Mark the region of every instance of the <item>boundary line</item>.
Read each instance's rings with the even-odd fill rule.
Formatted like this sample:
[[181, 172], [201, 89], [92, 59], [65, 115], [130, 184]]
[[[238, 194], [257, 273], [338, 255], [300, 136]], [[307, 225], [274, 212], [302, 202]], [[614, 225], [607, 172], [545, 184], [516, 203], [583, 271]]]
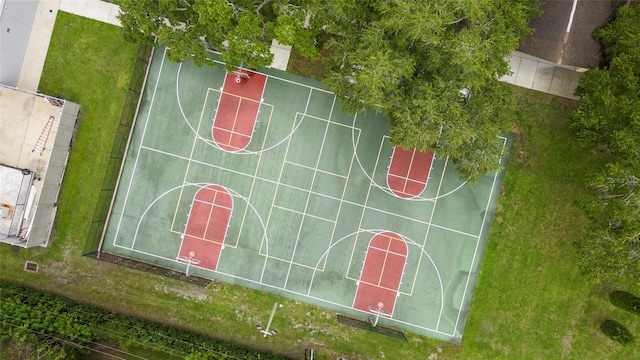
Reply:
[[[190, 265], [192, 267], [226, 276], [234, 279], [246, 281], [250, 283], [267, 287], [279, 292], [284, 292], [292, 294], [299, 295], [324, 303], [343, 308], [349, 311], [356, 311], [363, 314], [369, 314], [369, 313], [346, 305], [326, 300], [315, 296], [309, 295], [273, 285], [259, 281], [244, 278], [216, 270], [215, 271], [197, 266], [198, 265]], [[389, 319], [408, 326], [409, 327], [415, 328], [447, 336], [455, 336], [455, 334], [451, 334], [440, 331], [395, 319]], [[135, 249], [131, 249], [118, 245], [114, 245], [116, 247], [136, 252], [163, 260], [174, 262], [178, 262], [175, 259], [167, 258]]]
[[[149, 108], [149, 110], [143, 131], [137, 151], [136, 158], [135, 162], [134, 162], [132, 174], [130, 180], [122, 209], [123, 214], [121, 214], [116, 231], [116, 235], [114, 237], [114, 241], [113, 243], [114, 247], [126, 249], [130, 251], [136, 252], [143, 253], [149, 256], [165, 259], [163, 256], [147, 253], [143, 251], [135, 249], [135, 243], [136, 239], [134, 236], [133, 242], [130, 248], [120, 245], [116, 244], [117, 239], [124, 213], [127, 207], [128, 199], [135, 176], [137, 168], [138, 159], [143, 149], [152, 151], [157, 153], [161, 153], [178, 158], [187, 159], [184, 157], [154, 149], [143, 145], [146, 131], [152, 111], [155, 99], [157, 89], [163, 70], [164, 62], [166, 55], [166, 48], [160, 66], [157, 76], [158, 76], [154, 89]], [[346, 182], [343, 191], [342, 199], [339, 200], [335, 197], [317, 193], [312, 191], [311, 190], [315, 181], [315, 176], [317, 172], [324, 172], [317, 167], [322, 156], [322, 150], [326, 142], [326, 137], [329, 125], [333, 121], [324, 119], [327, 121], [325, 132], [320, 150], [316, 164], [316, 166], [311, 184], [311, 188], [307, 190], [299, 189], [300, 190], [307, 192], [307, 201], [305, 207], [305, 211], [301, 212], [303, 216], [298, 233], [295, 244], [291, 259], [289, 262], [289, 269], [287, 273], [287, 277], [283, 287], [274, 286], [262, 282], [262, 281], [267, 263], [267, 260], [265, 259], [262, 273], [259, 284], [274, 288], [280, 290], [297, 294], [304, 295], [295, 291], [287, 290], [286, 287], [289, 278], [289, 274], [294, 263], [293, 258], [295, 257], [297, 244], [300, 238], [300, 232], [302, 228], [305, 216], [313, 217], [313, 215], [307, 214], [306, 210], [309, 203], [310, 195], [315, 194], [339, 201], [341, 207], [342, 203], [344, 200], [344, 194], [346, 190]], [[500, 172], [495, 172], [493, 182], [492, 184], [484, 214], [483, 221], [480, 228], [479, 234], [477, 235], [468, 234], [463, 232], [441, 226], [438, 226], [429, 222], [427, 223], [429, 226], [434, 225], [434, 227], [438, 227], [450, 231], [452, 231], [472, 237], [476, 237], [476, 242], [474, 254], [472, 260], [470, 264], [470, 270], [472, 270], [474, 265], [475, 264], [481, 237], [482, 237], [487, 216], [487, 211], [490, 205], [495, 192], [495, 187], [498, 176]], [[360, 232], [365, 231], [365, 230], [361, 228], [362, 223], [364, 214], [367, 209], [370, 209], [378, 211], [383, 211], [380, 209], [378, 209], [368, 206], [369, 197], [371, 189], [371, 184], [367, 193], [366, 200], [364, 204], [355, 204], [351, 202], [347, 202], [356, 205], [361, 206], [363, 209], [361, 216], [359, 229], [356, 233], [356, 241], [355, 239], [354, 244], [358, 241], [357, 239]], [[448, 334], [441, 332], [437, 330], [439, 326], [440, 320], [442, 313], [442, 306], [441, 309], [440, 316], [438, 319], [438, 323], [435, 330], [422, 327], [414, 324], [406, 323], [408, 325], [412, 327], [419, 328], [450, 336], [454, 335], [457, 329], [458, 324], [462, 310], [459, 310], [455, 325], [454, 324], [453, 334]], [[186, 185], [186, 180], [190, 165], [192, 161], [198, 163], [200, 163], [192, 159], [193, 152], [197, 141], [199, 137], [198, 132], [196, 132], [196, 136], [194, 140], [194, 143], [190, 157], [188, 160], [187, 170], [185, 172], [185, 183], [181, 186], [180, 199], [182, 195], [182, 191]], [[140, 219], [136, 228], [136, 236], [138, 232], [141, 224], [142, 223], [142, 219], [158, 200], [171, 191], [175, 190], [177, 187], [161, 195], [154, 200], [147, 208]], [[305, 115], [309, 105], [309, 101], [311, 97], [313, 91], [313, 87], [307, 87], [312, 88], [309, 94], [307, 102], [307, 107], [302, 115], [302, 117], [299, 124], [296, 125], [297, 117], [298, 112], [294, 121], [294, 132], [298, 125], [300, 125], [305, 116], [314, 117], [309, 115]], [[352, 157], [351, 164], [353, 166], [353, 160], [357, 158], [357, 145], [355, 145], [354, 135], [353, 133], [355, 129], [355, 116], [354, 118], [354, 126], [351, 127], [352, 131], [352, 143], [354, 143], [354, 154]], [[461, 301], [461, 304], [463, 304], [465, 300], [471, 275], [470, 271], [469, 271]], [[345, 306], [333, 302], [311, 296], [310, 295], [311, 288], [313, 280], [309, 286], [309, 290], [306, 296], [310, 298], [319, 300], [326, 303], [331, 303], [335, 304], [339, 306]], [[255, 282], [255, 280], [248, 279], [217, 271], [216, 272], [229, 277], [241, 279], [250, 282]], [[321, 257], [320, 260], [321, 261], [323, 257], [327, 257], [330, 250], [334, 246], [333, 239], [333, 234], [332, 234], [330, 246]], [[276, 189], [276, 194], [280, 185], [291, 188], [298, 189], [297, 187], [292, 186], [284, 184], [280, 184], [279, 181], [270, 181], [268, 182], [276, 183], [278, 187]], [[442, 184], [442, 180], [446, 171], [446, 162], [448, 161], [448, 157], [445, 161], [445, 165], [442, 172], [442, 175], [438, 190], [438, 195]], [[264, 232], [263, 239], [267, 238], [266, 239], [267, 254], [268, 254], [268, 244], [268, 239], [266, 231], [267, 227], [263, 224], [263, 230]], [[416, 243], [412, 242], [417, 246], [424, 252], [426, 253], [425, 247], [427, 236], [425, 234], [425, 244], [422, 246], [418, 246]], [[245, 209], [245, 215], [249, 206], [253, 207], [247, 198], [241, 197], [249, 204]], [[257, 179], [261, 179], [253, 175], [253, 183], [251, 189], [253, 192], [253, 185]], [[507, 139], [503, 137], [498, 137], [504, 139], [503, 153], [506, 145]], [[334, 94], [333, 104], [331, 110], [332, 115], [336, 98]], [[433, 214], [435, 211], [435, 203], [432, 209], [431, 219], [433, 218]], [[374, 173], [378, 165], [379, 155], [374, 168]], [[204, 110], [204, 106], [201, 115], [200, 121], [201, 123], [203, 118]], [[451, 192], [455, 191], [467, 183], [465, 182]], [[419, 223], [424, 223], [424, 222], [405, 217], [407, 219], [413, 220]], [[314, 269], [313, 275], [315, 276], [315, 272], [319, 270], [317, 266]], [[208, 94], [208, 90], [204, 100], [206, 105]], [[169, 261], [175, 262], [177, 260], [169, 258], [166, 258]], [[249, 174], [245, 174], [240, 172], [235, 172], [246, 176], [250, 176]], [[293, 132], [288, 135], [290, 145], [290, 139]], [[232, 171], [231, 169], [222, 168], [223, 170]], [[286, 153], [284, 158], [283, 165], [286, 161]], [[442, 283], [441, 282], [441, 291], [445, 291], [442, 287]], [[325, 219], [317, 217], [322, 220], [331, 221], [329, 220]], [[401, 323], [405, 323], [405, 322], [393, 319]], [[349, 126], [339, 123], [335, 123], [340, 125]], [[261, 221], [260, 217], [256, 211], [256, 214]], [[297, 84], [294, 81], [288, 81], [295, 84]], [[349, 170], [349, 175], [351, 172], [351, 165]], [[420, 269], [420, 261], [417, 268]], [[266, 257], [266, 259], [270, 258], [269, 254]], [[287, 153], [289, 148], [289, 144], [287, 147]], [[259, 164], [256, 168], [256, 175], [257, 171]], [[211, 166], [214, 168], [220, 168], [215, 166]], [[269, 219], [271, 216], [271, 211], [269, 214]], [[372, 185], [378, 185], [372, 182]], [[340, 213], [340, 207], [337, 212]], [[432, 262], [432, 263], [435, 268], [435, 263]], [[289, 163], [297, 165], [297, 164], [290, 162]], [[390, 214], [392, 215], [399, 216], [396, 214]], [[349, 268], [351, 265], [351, 259], [350, 261]], [[265, 75], [268, 79], [269, 75]], [[326, 172], [330, 175], [332, 173]], [[179, 199], [178, 206], [179, 206], [180, 201]], [[174, 215], [174, 222], [175, 220], [175, 213]], [[334, 233], [335, 231], [335, 224], [334, 226]], [[444, 300], [442, 305], [444, 307]], [[263, 95], [264, 93], [264, 89], [266, 86], [263, 89]], [[297, 85], [305, 86], [301, 84]], [[281, 169], [284, 168], [284, 164]], [[269, 181], [265, 179], [261, 180]], [[436, 195], [436, 201], [438, 196]], [[285, 209], [291, 211], [291, 209]], [[173, 229], [173, 223], [171, 227]], [[337, 244], [340, 240], [334, 244]], [[212, 271], [208, 269], [204, 270]], [[356, 308], [351, 310], [357, 310]], [[200, 122], [199, 124], [198, 127], [200, 127]], [[501, 163], [502, 159], [499, 160]], [[187, 184], [190, 185], [195, 185], [193, 184]], [[182, 65], [181, 63], [179, 69]], [[269, 123], [271, 119], [270, 117]], [[260, 160], [259, 158], [258, 164]], [[437, 270], [437, 266], [435, 269]], [[274, 199], [275, 201], [275, 194]], [[266, 140], [266, 134], [265, 137]], [[243, 223], [244, 226], [244, 220]], [[404, 238], [405, 237], [401, 235]], [[355, 244], [354, 247], [355, 250]], [[325, 259], [326, 264], [326, 258]], [[415, 280], [414, 283], [415, 286]], [[413, 292], [413, 286], [412, 289]]]
[[[267, 104], [263, 102], [264, 92], [266, 88], [269, 78], [268, 80], [268, 76], [265, 80], [261, 97], [261, 102], [256, 120], [256, 128], [258, 123], [258, 118], [262, 104], [269, 105], [271, 110], [269, 116], [265, 130], [264, 136], [262, 140], [261, 148], [264, 149], [266, 141], [268, 137], [270, 127], [273, 113], [273, 105]], [[258, 177], [257, 175], [259, 170], [262, 157], [262, 151], [257, 154], [258, 158], [252, 177], [253, 177], [248, 195], [247, 200], [251, 200], [255, 186]], [[244, 210], [239, 231], [236, 240], [236, 247], [239, 243], [244, 229], [245, 222], [246, 223], [249, 206], [246, 206]], [[254, 129], [255, 132], [255, 126]]]
[[[369, 178], [367, 174], [363, 171], [366, 174], [370, 181], [365, 199], [364, 204], [362, 204], [362, 211], [360, 215], [360, 220], [358, 223], [358, 230], [364, 230], [362, 227], [365, 212], [369, 208], [368, 204], [370, 195], [371, 194], [372, 184], [376, 185], [372, 178]], [[359, 239], [360, 232], [358, 233], [354, 242], [353, 245], [351, 254], [349, 258], [349, 263], [347, 267], [346, 274], [348, 277], [351, 272], [351, 265], [352, 267], [355, 252]], [[380, 147], [377, 155], [376, 160], [373, 171], [375, 175], [377, 168], [378, 164], [378, 160], [380, 157], [381, 147]], [[352, 144], [354, 140], [354, 132], [352, 129]], [[354, 146], [353, 151], [357, 158], [357, 152]], [[355, 119], [354, 121], [354, 129], [355, 127]], [[367, 245], [369, 243], [367, 240]]]
[[[325, 89], [319, 88], [313, 86], [300, 83], [296, 82], [297, 81], [290, 80], [276, 76], [269, 75], [258, 71], [252, 70], [251, 71], [253, 72], [267, 77], [267, 79], [270, 78], [274, 78], [274, 79], [300, 86], [305, 87], [309, 89], [327, 93], [334, 95], [336, 95], [334, 93]], [[211, 59], [216, 63], [225, 66], [227, 64], [223, 62], [215, 59]]]
[[[129, 197], [132, 185], [134, 179], [141, 150], [152, 110], [155, 99], [156, 92], [160, 81], [165, 59], [167, 48], [165, 48], [158, 73], [152, 96], [150, 103], [149, 110], [146, 118], [145, 123], [138, 147], [137, 152], [132, 171], [130, 179], [125, 196], [124, 202], [122, 206], [122, 213], [119, 218], [114, 237], [114, 246], [119, 233], [120, 228], [126, 207], [127, 207]], [[132, 249], [135, 244], [135, 239], [131, 246]]]
[[[185, 173], [183, 179], [183, 184], [187, 183], [187, 179], [191, 165], [193, 161], [193, 156], [198, 139], [200, 130], [204, 116], [206, 104], [207, 104], [209, 95], [209, 91], [207, 91], [205, 95], [204, 103], [201, 112], [194, 138], [189, 158], [182, 158], [187, 160], [187, 165], [185, 169]], [[180, 194], [176, 203], [176, 209], [174, 213], [174, 217], [171, 228], [172, 230], [174, 227], [175, 220], [178, 214], [179, 209], [182, 198], [184, 188], [181, 188]], [[178, 98], [178, 104], [179, 102], [178, 82], [176, 80], [176, 95]], [[219, 104], [219, 101], [218, 101], [214, 112], [217, 112]], [[223, 85], [226, 80], [226, 76], [223, 80]], [[183, 227], [186, 231], [186, 222]], [[183, 232], [184, 235], [184, 229]]]
[[[283, 170], [284, 172], [285, 161], [283, 161], [281, 166], [279, 175], [278, 176], [278, 180], [274, 182], [276, 185], [276, 189], [273, 196], [267, 219], [266, 229], [268, 229], [272, 215], [272, 212], [278, 192], [279, 188], [281, 184], [280, 181], [282, 178]], [[291, 135], [286, 138], [288, 139], [286, 149], [283, 158], [286, 159], [287, 157], [291, 141]], [[310, 89], [306, 105], [305, 106], [305, 114], [308, 108], [313, 91], [313, 89]], [[268, 257], [265, 261], [260, 279], [260, 283], [262, 283], [267, 262]], [[296, 129], [296, 119], [294, 116], [294, 120], [292, 125], [292, 129]], [[265, 253], [268, 255], [269, 254], [268, 247], [268, 243], [265, 244], [266, 249]], [[262, 252], [263, 243], [261, 243], [259, 249], [259, 253], [263, 253]]]
[[[326, 142], [326, 137], [331, 123], [327, 122], [325, 128], [322, 141], [316, 162], [311, 182], [309, 186], [309, 192], [307, 193], [307, 197], [302, 217], [297, 234], [291, 257], [291, 262], [294, 259], [302, 230], [311, 196], [311, 191], [313, 188], [315, 181], [318, 167], [319, 167], [322, 156], [323, 149]], [[286, 288], [291, 270], [293, 264], [290, 264], [287, 273], [283, 287]], [[329, 115], [329, 119], [331, 118], [335, 106], [335, 102], [336, 98], [334, 98], [331, 109]], [[285, 161], [288, 156], [285, 155]], [[335, 228], [335, 222], [334, 225]]]
[[[471, 271], [473, 268], [476, 261], [476, 257], [478, 252], [478, 249], [484, 228], [489, 207], [490, 206], [499, 172], [495, 172], [493, 181], [490, 193], [488, 197], [487, 204], [485, 207], [485, 210], [481, 227], [478, 235], [476, 239], [476, 244], [473, 257], [471, 262], [469, 266], [469, 269], [465, 286], [460, 304], [460, 309], [454, 325], [453, 334], [456, 331], [462, 311], [462, 304], [464, 304], [469, 283], [471, 276]], [[506, 145], [507, 140], [508, 139], [504, 138], [503, 143], [503, 150]]]
[[[381, 213], [393, 216], [423, 224], [427, 224], [427, 222], [417, 219], [397, 214], [374, 207], [370, 206], [367, 206], [347, 200], [343, 200], [329, 195], [308, 190], [284, 183], [278, 183], [277, 181], [264, 178], [256, 178], [259, 180], [274, 184], [278, 186], [282, 186], [296, 190], [298, 190], [342, 202], [369, 210], [377, 211]], [[192, 160], [193, 163], [211, 167], [219, 170], [226, 171], [236, 174], [247, 176], [251, 176], [250, 174], [246, 174], [238, 171], [222, 167], [196, 160]], [[431, 224], [431, 226], [463, 235], [474, 238], [478, 236], [478, 234], [472, 234], [435, 224]], [[188, 160], [188, 158], [149, 147], [143, 146], [142, 148], [146, 150], [163, 154], [169, 156]]]

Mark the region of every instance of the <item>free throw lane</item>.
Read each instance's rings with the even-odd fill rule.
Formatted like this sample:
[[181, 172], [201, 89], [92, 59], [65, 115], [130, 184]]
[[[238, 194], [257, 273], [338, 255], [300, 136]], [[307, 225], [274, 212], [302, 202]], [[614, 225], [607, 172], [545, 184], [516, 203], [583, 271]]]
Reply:
[[397, 196], [403, 198], [414, 198], [420, 195], [426, 187], [429, 174], [434, 157], [433, 151], [419, 151], [415, 148], [411, 150], [406, 150], [399, 147], [395, 147], [393, 153], [387, 175], [387, 183], [392, 192]]
[[393, 232], [383, 232], [375, 235], [371, 240], [367, 249], [366, 257], [362, 269], [355, 298], [353, 304], [353, 308], [369, 312], [373, 309], [381, 310], [381, 316], [391, 317], [394, 308], [407, 258], [407, 247], [405, 241], [397, 234]]
[[236, 152], [246, 148], [250, 143], [257, 119], [257, 117], [267, 77], [265, 75], [246, 70], [242, 72], [248, 77], [240, 77], [232, 73], [227, 73], [225, 79], [216, 114], [213, 122], [212, 133], [212, 138], [221, 149], [232, 152]]
[[231, 194], [224, 188], [218, 185], [209, 185], [198, 190], [193, 199], [183, 240], [180, 249], [178, 259], [184, 262], [189, 262], [205, 269], [216, 270], [231, 216], [233, 205]]

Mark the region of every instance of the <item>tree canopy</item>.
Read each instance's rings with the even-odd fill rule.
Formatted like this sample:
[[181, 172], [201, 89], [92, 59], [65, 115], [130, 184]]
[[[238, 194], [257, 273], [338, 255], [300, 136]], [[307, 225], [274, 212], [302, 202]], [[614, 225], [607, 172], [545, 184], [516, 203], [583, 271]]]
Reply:
[[323, 25], [332, 36], [325, 46], [331, 50], [332, 56], [327, 63], [329, 76], [324, 83], [340, 97], [342, 107], [353, 112], [368, 108], [384, 113], [390, 122], [391, 142], [404, 148], [432, 149], [456, 163], [461, 176], [472, 180], [498, 168], [502, 145], [497, 136], [509, 131], [515, 110], [515, 99], [509, 86], [499, 82], [498, 77], [510, 71], [506, 59], [529, 31], [528, 23], [536, 8], [528, 1], [454, 1], [450, 0], [434, 1], [336, 1], [327, 3], [317, 0], [310, 1], [311, 25], [317, 27]]
[[640, 6], [621, 6], [614, 21], [594, 31], [594, 37], [602, 42], [608, 62], [608, 67], [586, 71], [575, 93], [581, 97], [580, 107], [571, 114], [571, 125], [580, 141], [590, 147], [607, 150], [610, 156], [610, 162], [602, 172], [594, 175], [587, 183], [596, 191], [582, 200], [582, 206], [593, 221], [593, 225], [578, 245], [583, 271], [595, 281], [615, 280], [621, 277], [635, 279], [640, 277], [640, 83]]
[[154, 35], [158, 42], [169, 46], [168, 55], [169, 59], [175, 62], [180, 62], [192, 57], [197, 65], [213, 64], [206, 52], [207, 48], [213, 48], [221, 53], [221, 60], [227, 64], [227, 69], [232, 70], [241, 65], [251, 68], [270, 65], [274, 55], [270, 52], [271, 40], [276, 39], [284, 45], [296, 44], [303, 55], [314, 57], [318, 54], [313, 42], [314, 33], [304, 27], [306, 13], [298, 6], [291, 5], [287, 0], [265, 0], [261, 1], [243, 0], [121, 0], [120, 7], [122, 11], [119, 17], [127, 38], [132, 41], [151, 42]]
[[575, 93], [581, 97], [581, 106], [571, 115], [572, 126], [580, 139], [589, 146], [605, 148], [616, 156], [623, 158], [640, 158], [640, 5], [624, 6], [619, 8], [615, 20], [601, 28], [595, 30], [593, 36], [602, 43], [608, 66], [601, 69], [593, 69], [585, 72]]
[[515, 109], [515, 98], [510, 87], [498, 81], [499, 77], [508, 73], [509, 65], [506, 59], [530, 31], [528, 22], [538, 9], [536, 0], [434, 0], [430, 1], [386, 0], [333, 0], [263, 0], [123, 0], [121, 20], [128, 36], [140, 40], [155, 34], [160, 42], [170, 45], [169, 58], [179, 62], [193, 55], [196, 63], [208, 63], [203, 42], [220, 51], [222, 59], [231, 70], [242, 63], [249, 67], [268, 65], [273, 57], [269, 52], [270, 41], [275, 38], [281, 43], [294, 46], [305, 56], [317, 57], [319, 45], [328, 50], [326, 86], [337, 94], [343, 109], [354, 113], [366, 109], [382, 112], [389, 119], [391, 142], [404, 148], [432, 149], [456, 163], [461, 177], [473, 180], [500, 167], [499, 161], [503, 144], [496, 137], [510, 131]]

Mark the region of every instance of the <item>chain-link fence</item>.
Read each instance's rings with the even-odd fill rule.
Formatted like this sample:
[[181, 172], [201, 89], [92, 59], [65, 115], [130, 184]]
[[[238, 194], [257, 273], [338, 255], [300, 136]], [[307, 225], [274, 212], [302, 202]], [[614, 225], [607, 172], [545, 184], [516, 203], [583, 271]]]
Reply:
[[99, 197], [83, 252], [84, 256], [97, 256], [100, 250], [101, 241], [119, 177], [131, 131], [138, 110], [138, 106], [153, 52], [153, 47], [145, 44], [141, 44], [135, 61], [131, 79], [120, 120], [115, 137], [102, 185], [99, 191]]
[[368, 321], [363, 320], [350, 317], [341, 314], [337, 314], [337, 319], [340, 324], [348, 325], [354, 327], [366, 330], [386, 336], [394, 338], [402, 341], [407, 342], [406, 337], [402, 331], [382, 326], [374, 326]]
[[153, 264], [151, 264], [140, 261], [127, 258], [117, 255], [101, 251], [99, 259], [105, 261], [153, 274], [188, 282], [194, 284], [204, 287], [208, 285], [211, 281], [211, 280], [192, 275], [187, 276], [185, 273]]

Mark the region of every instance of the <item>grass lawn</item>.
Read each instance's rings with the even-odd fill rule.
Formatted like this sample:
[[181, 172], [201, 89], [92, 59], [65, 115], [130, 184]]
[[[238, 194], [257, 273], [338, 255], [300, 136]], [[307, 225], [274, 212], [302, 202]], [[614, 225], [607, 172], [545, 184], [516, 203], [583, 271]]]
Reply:
[[[334, 358], [339, 355], [354, 359], [514, 359], [625, 359], [640, 358], [638, 347], [617, 345], [598, 331], [599, 319], [611, 317], [623, 322], [636, 336], [640, 337], [640, 319], [615, 308], [607, 302], [608, 287], [588, 285], [578, 273], [572, 243], [580, 237], [586, 220], [574, 203], [577, 195], [584, 190], [582, 179], [587, 172], [597, 169], [604, 160], [575, 146], [567, 127], [567, 114], [578, 104], [537, 93], [521, 90], [521, 109], [518, 115], [517, 138], [481, 272], [462, 346], [455, 346], [407, 333], [408, 344], [359, 330], [337, 325], [334, 312], [215, 281], [205, 288], [82, 257], [81, 253], [88, 231], [114, 133], [118, 122], [137, 48], [123, 40], [119, 28], [59, 12], [41, 83], [40, 92], [65, 98], [83, 105], [83, 114], [63, 185], [58, 213], [56, 237], [49, 249], [27, 249], [14, 254], [8, 245], [0, 245], [0, 278], [58, 293], [79, 301], [173, 325], [234, 342], [296, 358], [302, 358], [304, 347], [314, 347], [321, 355], [318, 359]], [[275, 317], [273, 326], [281, 330], [277, 336], [265, 338], [255, 330], [254, 323], [266, 321], [275, 300], [284, 304]], [[34, 274], [22, 271], [25, 259], [38, 262], [41, 270]], [[621, 287], [639, 294], [638, 283]]]

